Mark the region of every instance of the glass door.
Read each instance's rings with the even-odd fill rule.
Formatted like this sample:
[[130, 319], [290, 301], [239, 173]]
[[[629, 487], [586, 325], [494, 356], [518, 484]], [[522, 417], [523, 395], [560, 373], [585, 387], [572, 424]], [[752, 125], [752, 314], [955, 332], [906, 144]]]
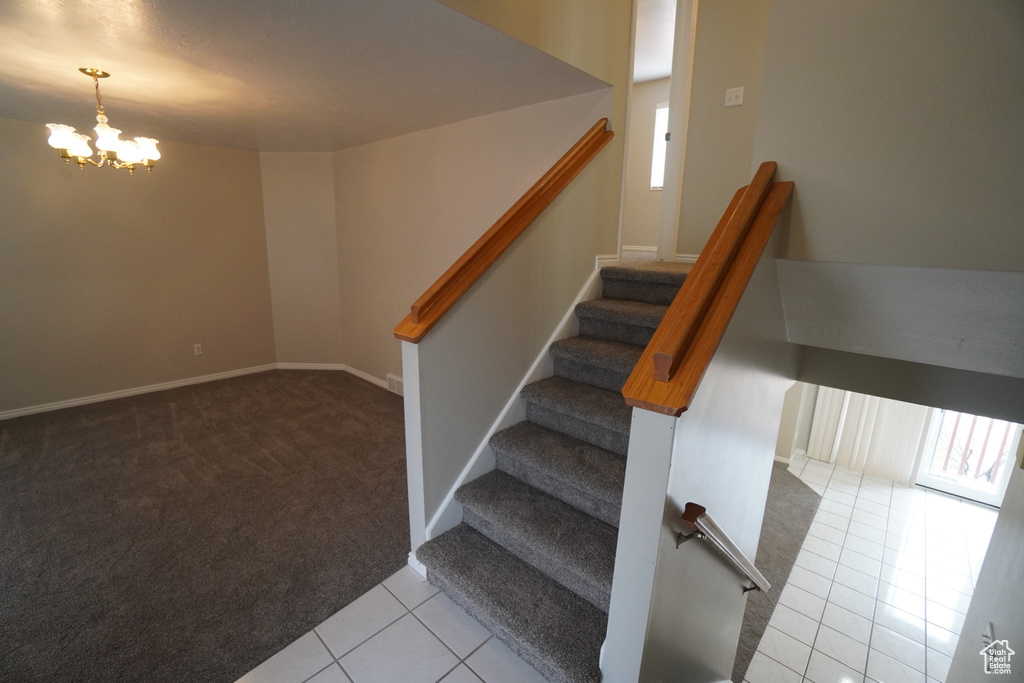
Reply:
[[920, 485], [979, 502], [999, 507], [1006, 489], [1022, 430], [1021, 425], [990, 418], [936, 408], [916, 482]]

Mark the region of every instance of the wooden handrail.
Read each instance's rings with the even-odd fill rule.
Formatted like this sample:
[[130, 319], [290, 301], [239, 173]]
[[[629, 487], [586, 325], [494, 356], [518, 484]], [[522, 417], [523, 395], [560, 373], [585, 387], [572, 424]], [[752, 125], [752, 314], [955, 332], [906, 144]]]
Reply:
[[426, 334], [565, 188], [614, 136], [613, 131], [607, 130], [607, 118], [599, 121], [432, 285], [412, 304], [410, 313], [394, 330], [395, 338], [417, 344]]
[[[622, 391], [628, 405], [678, 417], [687, 409], [770, 237], [780, 214], [793, 190], [793, 182], [771, 182], [775, 169], [775, 162], [766, 162], [759, 169], [751, 185], [738, 190], [711, 238], [630, 376]], [[667, 382], [661, 378], [657, 359], [662, 358], [660, 370], [671, 369]]]
[[704, 506], [688, 501], [681, 518], [695, 530], [694, 534], [688, 535], [680, 533], [677, 537], [677, 547], [686, 541], [694, 537], [708, 540], [748, 579], [755, 585], [744, 588], [744, 593], [755, 588], [765, 593], [770, 589], [771, 585], [750, 559], [739, 548], [706, 510]]
[[735, 257], [771, 185], [776, 169], [776, 162], [764, 162], [759, 168], [750, 185], [745, 188], [738, 204], [715, 232], [712, 239], [685, 282], [688, 289], [685, 299], [677, 297], [665, 317], [666, 325], [665, 333], [657, 340], [653, 357], [655, 380], [668, 382], [682, 360], [683, 352], [693, 340], [700, 322], [703, 318]]

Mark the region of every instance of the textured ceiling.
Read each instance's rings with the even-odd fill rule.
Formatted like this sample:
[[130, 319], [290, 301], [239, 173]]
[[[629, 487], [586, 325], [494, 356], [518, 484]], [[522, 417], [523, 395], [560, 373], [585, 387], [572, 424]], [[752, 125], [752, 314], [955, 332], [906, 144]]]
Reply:
[[78, 72], [78, 67], [97, 67], [113, 74], [100, 85], [110, 123], [130, 138], [139, 135], [206, 145], [267, 150], [327, 151], [340, 149], [511, 108], [600, 89], [606, 83], [431, 0], [42, 0], [4, 0], [0, 5], [0, 117], [43, 123], [61, 122], [85, 131], [95, 124], [92, 80]]

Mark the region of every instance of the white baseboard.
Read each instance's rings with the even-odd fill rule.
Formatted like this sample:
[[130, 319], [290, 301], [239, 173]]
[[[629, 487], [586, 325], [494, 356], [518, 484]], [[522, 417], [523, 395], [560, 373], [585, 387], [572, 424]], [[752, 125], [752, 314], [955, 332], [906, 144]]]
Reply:
[[285, 370], [320, 370], [343, 371], [353, 375], [386, 389], [389, 389], [387, 380], [379, 378], [344, 364], [308, 363], [275, 363], [276, 369]]
[[595, 258], [595, 269], [599, 270], [604, 267], [619, 265], [619, 255], [597, 255]]
[[657, 247], [622, 245], [620, 251], [621, 257], [623, 261], [652, 261], [657, 259]]
[[415, 556], [415, 551], [410, 551], [408, 555], [408, 565], [418, 573], [425, 579], [427, 578], [427, 569]]
[[83, 397], [0, 412], [0, 420], [9, 419], [22, 416], [45, 412], [137, 395], [219, 380], [277, 369], [277, 363], [239, 369], [218, 373], [160, 383]]
[[495, 432], [525, 420], [525, 407], [520, 395], [525, 385], [553, 375], [554, 370], [549, 348], [554, 342], [578, 334], [578, 322], [575, 315], [575, 308], [582, 301], [599, 297], [601, 284], [599, 267], [593, 271], [527, 372], [485, 435], [434, 515], [428, 522], [426, 528], [426, 539], [431, 539], [453, 527], [462, 520], [462, 506], [454, 499], [455, 491], [465, 483], [485, 474], [494, 467], [489, 442]]
[[[657, 247], [649, 246], [621, 245], [621, 258], [623, 262], [649, 261], [657, 260]], [[676, 253], [673, 258], [673, 262], [693, 265], [697, 260], [698, 254], [684, 254]]]
[[774, 459], [775, 462], [779, 462], [785, 464], [790, 464], [791, 460], [784, 457], [782, 456], [776, 455], [775, 454]]
[[347, 372], [383, 388], [389, 389], [387, 381], [343, 364], [301, 363], [272, 363], [264, 365], [245, 368], [160, 383], [116, 391], [0, 412], [0, 421], [28, 415], [52, 411], [170, 389], [273, 370], [327, 370]]

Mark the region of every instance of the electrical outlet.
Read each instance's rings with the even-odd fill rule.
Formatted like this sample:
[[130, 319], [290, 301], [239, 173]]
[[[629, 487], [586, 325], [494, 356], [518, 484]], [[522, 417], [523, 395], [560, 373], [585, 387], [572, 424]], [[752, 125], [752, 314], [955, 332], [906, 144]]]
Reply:
[[194, 355], [198, 356], [203, 354], [202, 344], [193, 344]]
[[726, 89], [725, 102], [724, 107], [738, 106], [742, 104], [743, 100], [743, 94], [744, 88], [741, 87]]

